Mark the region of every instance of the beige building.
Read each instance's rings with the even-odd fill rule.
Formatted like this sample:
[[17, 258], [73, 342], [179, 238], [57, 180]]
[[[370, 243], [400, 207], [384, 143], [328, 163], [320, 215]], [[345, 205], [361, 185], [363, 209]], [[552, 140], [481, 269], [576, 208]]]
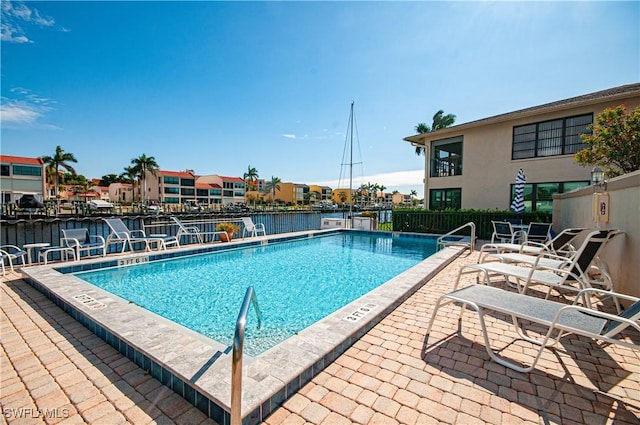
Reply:
[[115, 202], [133, 202], [133, 187], [131, 183], [122, 183], [118, 182], [116, 183], [111, 183], [108, 188], [108, 200]]
[[640, 105], [640, 84], [631, 84], [474, 121], [427, 133], [406, 137], [405, 142], [425, 147], [425, 170], [424, 183], [425, 207], [429, 209], [457, 208], [466, 209], [508, 209], [512, 200], [516, 174], [522, 168], [526, 176], [525, 195], [525, 206], [527, 211], [536, 210], [552, 212], [554, 194], [567, 192], [588, 185], [590, 181], [590, 168], [579, 166], [572, 156], [583, 147], [579, 134], [587, 132], [587, 126], [592, 123], [597, 115], [606, 108], [625, 104], [629, 111]]
[[[205, 183], [209, 187], [211, 195], [211, 204], [221, 204], [224, 206], [232, 204], [243, 204], [245, 201], [245, 183], [243, 179], [238, 177], [223, 176], [214, 174], [212, 175], [198, 176], [197, 179], [198, 186], [204, 188]], [[218, 196], [217, 194], [221, 189], [221, 192]]]
[[20, 199], [24, 194], [34, 194], [38, 200], [42, 201], [46, 192], [45, 176], [45, 165], [41, 158], [35, 158], [6, 155], [0, 155], [0, 188], [1, 196], [0, 203], [13, 203]]

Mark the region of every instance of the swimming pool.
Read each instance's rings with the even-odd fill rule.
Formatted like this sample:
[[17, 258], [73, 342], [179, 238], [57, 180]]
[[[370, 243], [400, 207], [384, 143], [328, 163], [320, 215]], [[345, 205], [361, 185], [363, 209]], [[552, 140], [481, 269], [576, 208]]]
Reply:
[[257, 294], [263, 320], [261, 329], [249, 324], [245, 338], [245, 352], [250, 355], [258, 355], [330, 314], [423, 260], [435, 252], [435, 238], [393, 237], [389, 234], [339, 233], [301, 240], [179, 258], [133, 266], [76, 273], [84, 280], [225, 345], [231, 345], [238, 311], [247, 287], [252, 285]]
[[[317, 230], [311, 231], [269, 235], [259, 239], [235, 240], [224, 244], [192, 245], [160, 252], [118, 254], [76, 262], [33, 266], [22, 269], [23, 278], [71, 316], [152, 376], [194, 405], [219, 424], [230, 424], [230, 409], [231, 354], [228, 346], [191, 330], [83, 280], [75, 273], [108, 268], [131, 269], [128, 265], [145, 263], [247, 247], [282, 246], [281, 242], [321, 237], [325, 235], [348, 233], [368, 234], [373, 232], [343, 230]], [[242, 415], [244, 424], [258, 424], [363, 336], [377, 323], [464, 251], [461, 247], [447, 247], [437, 252], [256, 357], [247, 357], [243, 367]], [[410, 237], [436, 239], [431, 235], [416, 235], [387, 232], [376, 232], [392, 238], [394, 247]], [[255, 316], [250, 311], [248, 325], [255, 322]]]

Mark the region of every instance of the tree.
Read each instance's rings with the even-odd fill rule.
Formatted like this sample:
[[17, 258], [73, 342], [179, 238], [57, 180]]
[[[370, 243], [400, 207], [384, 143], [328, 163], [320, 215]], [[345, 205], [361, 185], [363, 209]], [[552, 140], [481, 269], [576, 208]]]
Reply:
[[265, 190], [266, 193], [271, 193], [272, 195], [272, 202], [275, 202], [275, 197], [277, 189], [278, 190], [280, 190], [280, 183], [282, 182], [280, 178], [272, 176], [270, 181], [267, 184]]
[[[432, 126], [430, 127], [425, 123], [420, 123], [415, 127], [415, 131], [416, 131], [420, 134], [426, 133], [438, 130], [444, 128], [448, 127], [454, 124], [457, 115], [451, 114], [445, 114], [443, 110], [439, 110], [434, 114]], [[415, 152], [417, 156], [424, 154], [425, 150], [423, 146], [416, 146]]]
[[116, 174], [110, 173], [112, 174], [104, 175], [100, 178], [99, 185], [102, 186], [108, 186], [112, 183], [116, 183], [120, 181], [120, 177]]
[[587, 146], [575, 154], [574, 158], [577, 163], [583, 166], [590, 166], [597, 165], [605, 168], [608, 176], [613, 177], [640, 169], [640, 106], [628, 113], [624, 104], [613, 108], [607, 108], [597, 115], [594, 123], [588, 126], [590, 133], [581, 134], [581, 139]]
[[247, 189], [255, 190], [256, 188], [256, 180], [257, 180], [259, 176], [257, 168], [251, 167], [249, 164], [247, 172], [246, 171], [243, 175]]
[[131, 166], [125, 166], [124, 169], [123, 173], [121, 173], [119, 177], [121, 182], [125, 183], [129, 183], [132, 184], [132, 196], [134, 199], [131, 200], [135, 201], [135, 184], [136, 171], [135, 167]]
[[75, 169], [67, 163], [70, 162], [77, 163], [77, 160], [72, 153], [65, 153], [63, 149], [58, 145], [53, 156], [44, 156], [41, 158], [46, 165], [47, 163], [47, 168], [51, 168], [51, 170], [55, 170], [54, 178], [55, 178], [56, 211], [59, 211], [59, 203], [60, 201], [59, 196], [60, 166], [75, 176], [76, 172]]
[[142, 202], [146, 201], [146, 175], [147, 171], [156, 177], [159, 167], [153, 156], [148, 157], [143, 153], [140, 157], [131, 159], [131, 163], [135, 166], [132, 168], [134, 168], [136, 175], [141, 182], [143, 186]]

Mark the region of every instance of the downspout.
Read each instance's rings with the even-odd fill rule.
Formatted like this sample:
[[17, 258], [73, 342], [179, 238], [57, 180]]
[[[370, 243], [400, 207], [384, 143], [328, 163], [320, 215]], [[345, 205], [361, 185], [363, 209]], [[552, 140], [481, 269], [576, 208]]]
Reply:
[[428, 182], [430, 174], [430, 144], [428, 144], [425, 137], [424, 142], [425, 168], [425, 172], [423, 182], [424, 186], [423, 191], [424, 195], [424, 205], [427, 210], [430, 208], [430, 198], [428, 190]]

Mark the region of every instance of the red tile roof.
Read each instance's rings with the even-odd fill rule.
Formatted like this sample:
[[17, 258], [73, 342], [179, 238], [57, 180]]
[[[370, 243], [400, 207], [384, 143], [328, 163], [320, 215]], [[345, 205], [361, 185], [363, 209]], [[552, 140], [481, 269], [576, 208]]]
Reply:
[[241, 178], [237, 177], [219, 176], [223, 181], [241, 182], [243, 182], [245, 181]]
[[196, 182], [196, 188], [221, 188], [221, 186], [215, 183], [204, 183]]
[[177, 171], [179, 172], [174, 171], [162, 170], [158, 170], [158, 173], [162, 175], [163, 176], [182, 177], [187, 178], [195, 178], [195, 176], [193, 173], [185, 171]]
[[22, 164], [39, 165], [43, 165], [44, 163], [41, 158], [35, 158], [25, 157], [6, 155], [0, 155], [0, 162], [7, 163], [17, 163]]

